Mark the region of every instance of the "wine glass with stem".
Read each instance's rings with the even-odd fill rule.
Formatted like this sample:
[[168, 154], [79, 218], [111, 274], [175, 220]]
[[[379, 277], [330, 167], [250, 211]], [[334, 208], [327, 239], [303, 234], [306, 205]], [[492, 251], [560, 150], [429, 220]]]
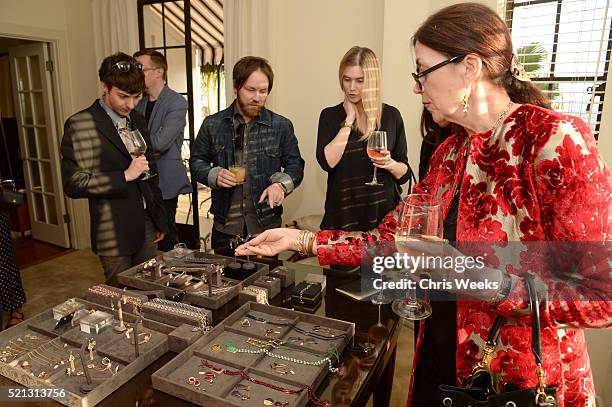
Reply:
[[[428, 242], [441, 242], [443, 235], [443, 227], [441, 209], [440, 205], [433, 195], [423, 194], [409, 194], [403, 200], [394, 240], [398, 251], [409, 255], [420, 255], [421, 251], [415, 249], [414, 244]], [[418, 299], [416, 289], [407, 289], [406, 298], [395, 300], [392, 305], [393, 311], [400, 317], [411, 320], [419, 320], [424, 319], [431, 315], [431, 307], [427, 299]]]
[[[382, 151], [387, 149], [387, 136], [385, 131], [373, 131], [367, 141], [367, 145], [366, 149], [367, 153], [370, 158], [380, 158], [384, 157]], [[377, 168], [378, 167], [374, 166], [374, 170], [373, 177], [372, 181], [364, 183], [366, 185], [379, 186], [384, 184], [377, 181]]]
[[[139, 157], [145, 154], [147, 149], [147, 145], [140, 131], [137, 129], [135, 130], [131, 130], [126, 133], [129, 146], [128, 145], [128, 150], [130, 154], [134, 157]], [[148, 170], [141, 175], [140, 180], [147, 180], [158, 175], [156, 173], [152, 173]]]

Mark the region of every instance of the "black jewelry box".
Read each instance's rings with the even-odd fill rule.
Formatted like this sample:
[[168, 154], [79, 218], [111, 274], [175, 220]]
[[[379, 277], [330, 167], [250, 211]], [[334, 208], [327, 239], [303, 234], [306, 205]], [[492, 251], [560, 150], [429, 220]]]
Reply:
[[291, 299], [292, 299], [292, 303], [298, 306], [306, 306], [311, 307], [316, 305], [321, 302], [322, 298], [322, 287], [320, 283], [311, 283], [304, 281], [296, 285], [292, 290]]

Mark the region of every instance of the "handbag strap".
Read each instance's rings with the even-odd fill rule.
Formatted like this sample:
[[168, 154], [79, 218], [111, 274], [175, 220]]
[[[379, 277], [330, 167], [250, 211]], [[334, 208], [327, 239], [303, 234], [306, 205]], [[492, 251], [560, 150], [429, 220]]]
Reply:
[[[538, 297], [533, 278], [530, 274], [526, 273], [521, 276], [525, 281], [529, 298], [529, 303], [531, 315], [532, 337], [532, 351], [537, 365], [542, 365], [542, 359], [541, 337], [540, 320], [540, 314]], [[497, 346], [500, 331], [506, 320], [507, 319], [499, 314], [494, 321], [493, 325], [489, 332], [488, 338], [484, 346], [484, 354], [483, 358], [475, 367], [483, 368], [488, 370], [491, 355]]]
[[[531, 349], [534, 356], [537, 367], [536, 372], [538, 379], [538, 385], [536, 389], [536, 404], [547, 401], [545, 378], [545, 373], [542, 367], [542, 355], [541, 338], [540, 315], [538, 295], [533, 277], [528, 273], [523, 273], [522, 277], [526, 284], [531, 315], [531, 328], [532, 344]], [[498, 315], [494, 321], [493, 325], [489, 333], [488, 338], [483, 347], [483, 358], [474, 366], [473, 373], [482, 369], [489, 371], [489, 365], [498, 342], [501, 328], [506, 321], [505, 317]]]
[[532, 336], [532, 344], [531, 348], [534, 355], [536, 364], [541, 366], [542, 362], [541, 334], [540, 323], [540, 314], [538, 297], [537, 292], [533, 278], [530, 274], [526, 273], [522, 275], [522, 277], [526, 283], [531, 312]]

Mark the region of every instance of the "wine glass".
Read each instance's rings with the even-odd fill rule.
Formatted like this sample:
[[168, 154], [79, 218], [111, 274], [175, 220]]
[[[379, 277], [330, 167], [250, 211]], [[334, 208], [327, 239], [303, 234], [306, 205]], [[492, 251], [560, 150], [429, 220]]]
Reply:
[[[403, 199], [402, 206], [395, 235], [396, 246], [399, 252], [410, 255], [415, 254], [420, 255], [419, 251], [410, 246], [417, 242], [440, 241], [443, 236], [443, 227], [441, 211], [441, 207], [433, 195], [423, 194], [410, 194]], [[399, 316], [411, 320], [421, 320], [431, 315], [431, 307], [428, 301], [416, 297], [416, 289], [408, 289], [405, 299], [393, 301], [392, 310]]]
[[[140, 157], [146, 153], [147, 145], [140, 131], [136, 129], [137, 130], [127, 131], [126, 133], [127, 137], [128, 151], [133, 157]], [[146, 180], [151, 178], [157, 176], [157, 174], [149, 172], [147, 169], [140, 178], [142, 180]]]
[[[384, 155], [380, 152], [387, 149], [387, 136], [385, 131], [373, 131], [367, 141], [367, 145], [366, 149], [367, 153], [370, 158], [382, 158]], [[378, 182], [377, 177], [377, 167], [374, 166], [374, 170], [373, 177], [372, 181], [364, 184], [369, 185], [375, 186], [382, 185], [384, 184]]]

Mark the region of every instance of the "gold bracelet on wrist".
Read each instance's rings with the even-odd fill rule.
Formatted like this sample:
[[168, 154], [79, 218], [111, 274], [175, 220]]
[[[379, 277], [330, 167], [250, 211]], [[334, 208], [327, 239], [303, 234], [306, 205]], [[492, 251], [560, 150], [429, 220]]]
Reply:
[[344, 127], [351, 129], [349, 130], [354, 130], [355, 122], [354, 122], [350, 124], [347, 123], [346, 120], [342, 122], [341, 128], [345, 128]]
[[303, 256], [307, 256], [311, 254], [314, 242], [316, 236], [314, 233], [307, 230], [302, 230], [298, 236], [297, 239], [296, 245], [298, 249], [299, 254]]

